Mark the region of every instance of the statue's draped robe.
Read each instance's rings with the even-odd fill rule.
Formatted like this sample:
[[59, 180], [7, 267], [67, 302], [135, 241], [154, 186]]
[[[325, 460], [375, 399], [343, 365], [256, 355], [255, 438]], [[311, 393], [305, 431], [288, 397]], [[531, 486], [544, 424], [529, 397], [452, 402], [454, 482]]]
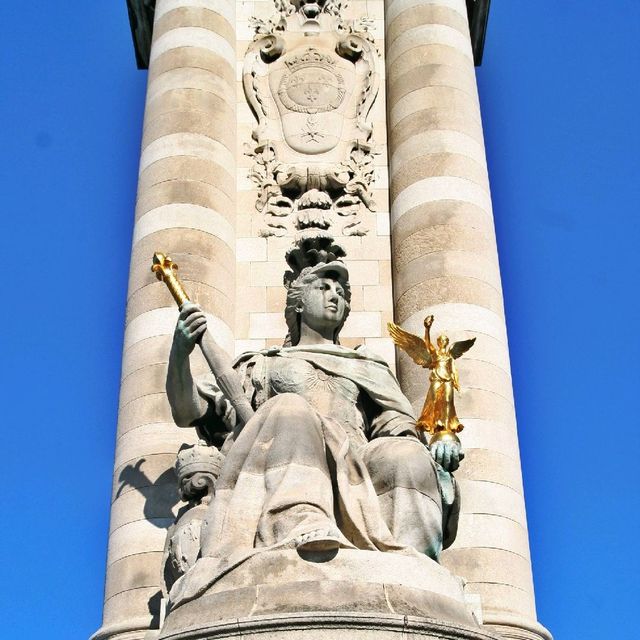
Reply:
[[[456, 537], [458, 497], [454, 479], [433, 461], [424, 444], [417, 439], [412, 409], [386, 363], [362, 348], [354, 350], [334, 345], [311, 345], [244, 354], [233, 363], [257, 412], [245, 426], [226, 435], [222, 449], [226, 457], [202, 531], [202, 557], [173, 587], [170, 598], [173, 608], [200, 595], [217, 579], [257, 552], [296, 547], [305, 536], [321, 533], [339, 537], [341, 547], [407, 553], [421, 552], [434, 557]], [[199, 394], [209, 401], [210, 410], [196, 425], [201, 436], [218, 443], [224, 426], [213, 410], [213, 399], [219, 390], [212, 375], [196, 381]]]
[[445, 355], [439, 354], [434, 358], [435, 362], [429, 377], [430, 383], [428, 391], [419, 421], [427, 431], [433, 433], [443, 428], [457, 433], [460, 426], [454, 403], [454, 390], [458, 384], [458, 376], [453, 356], [447, 353]]

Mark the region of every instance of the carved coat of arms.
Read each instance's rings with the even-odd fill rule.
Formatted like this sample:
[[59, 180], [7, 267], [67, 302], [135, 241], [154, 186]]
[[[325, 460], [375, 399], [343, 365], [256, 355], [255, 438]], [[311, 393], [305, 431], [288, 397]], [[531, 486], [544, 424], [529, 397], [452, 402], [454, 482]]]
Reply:
[[347, 86], [352, 93], [355, 77], [353, 66], [340, 58], [333, 52], [320, 50], [311, 47], [301, 52], [287, 55], [274, 64], [269, 76], [269, 85], [279, 112], [284, 140], [292, 149], [301, 153], [313, 155], [326, 152], [336, 147], [342, 136], [346, 105], [348, 105]]
[[378, 90], [378, 55], [365, 20], [345, 22], [331, 4], [315, 3], [311, 14], [307, 5], [279, 2], [280, 11], [268, 21], [255, 21], [256, 35], [246, 54], [243, 75], [244, 93], [257, 120], [248, 154], [255, 159], [250, 176], [259, 189], [256, 208], [264, 213], [266, 222], [265, 235], [283, 235], [293, 233], [298, 200], [306, 191], [317, 190], [326, 193], [333, 203], [332, 212], [339, 217], [348, 217], [342, 231], [348, 235], [366, 233], [358, 215], [362, 208], [373, 211], [375, 207], [371, 191], [374, 176], [372, 126], [368, 118]]

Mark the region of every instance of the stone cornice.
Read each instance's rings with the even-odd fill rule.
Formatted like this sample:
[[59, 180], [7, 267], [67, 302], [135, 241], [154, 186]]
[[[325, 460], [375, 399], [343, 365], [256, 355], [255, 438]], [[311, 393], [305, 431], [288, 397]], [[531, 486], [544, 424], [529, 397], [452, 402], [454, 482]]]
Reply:
[[[127, 0], [127, 4], [137, 65], [139, 69], [148, 69], [149, 56], [153, 27], [153, 19], [155, 8], [155, 0]], [[475, 65], [479, 66], [482, 60], [487, 24], [490, 4], [490, 0], [466, 0]]]
[[475, 66], [480, 66], [482, 61], [490, 4], [490, 0], [466, 0], [472, 46]]
[[151, 42], [153, 27], [153, 21], [155, 9], [155, 0], [127, 0], [127, 5], [132, 36], [133, 40], [137, 66], [140, 69], [147, 69], [148, 67]]

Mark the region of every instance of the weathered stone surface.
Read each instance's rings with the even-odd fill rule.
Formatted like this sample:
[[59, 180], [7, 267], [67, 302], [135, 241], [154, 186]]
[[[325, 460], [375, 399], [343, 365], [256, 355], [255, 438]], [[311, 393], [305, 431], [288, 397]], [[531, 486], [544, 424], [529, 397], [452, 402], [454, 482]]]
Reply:
[[[227, 296], [216, 287], [212, 287], [205, 283], [184, 278], [182, 281], [192, 300], [196, 301], [213, 314], [229, 325], [233, 325], [234, 317], [232, 304], [236, 296]], [[127, 305], [127, 321], [149, 311], [160, 308], [165, 307], [167, 302], [167, 296], [166, 285], [157, 281], [150, 284], [138, 290], [129, 297]]]
[[438, 108], [424, 108], [403, 117], [393, 128], [389, 134], [389, 140], [394, 144], [401, 144], [427, 128], [448, 130], [464, 134], [478, 142], [483, 141], [482, 126], [476, 121], [467, 117], [464, 112], [460, 113], [452, 112]]
[[[172, 335], [175, 327], [176, 318], [175, 307], [164, 307], [145, 312], [131, 320], [126, 328], [124, 346], [125, 350], [136, 342], [152, 337], [162, 335]], [[208, 314], [208, 323], [215, 333], [221, 346], [230, 353], [232, 352], [233, 336], [232, 329], [218, 317]]]
[[[122, 493], [112, 502], [112, 532], [120, 527], [140, 520], [161, 521], [172, 520], [176, 517], [177, 509], [181, 504], [177, 486], [177, 482], [171, 466], [164, 474], [160, 481], [150, 486]], [[137, 474], [133, 466], [127, 470], [132, 475]], [[162, 483], [166, 478], [167, 482]]]
[[[394, 152], [390, 159], [390, 174], [392, 178], [397, 172], [399, 167], [403, 166], [413, 158], [424, 155], [426, 150], [432, 153], [453, 153], [465, 156], [480, 164], [484, 164], [484, 145], [466, 134], [450, 130], [432, 129], [416, 133], [411, 137], [394, 146]], [[404, 98], [401, 103], [406, 104]]]
[[171, 336], [159, 335], [132, 344], [123, 353], [122, 376], [122, 382], [128, 376], [135, 372], [139, 371], [149, 365], [154, 365], [167, 362]]
[[483, 255], [479, 252], [469, 251], [449, 250], [432, 251], [404, 264], [401, 268], [396, 269], [396, 276], [397, 295], [401, 297], [414, 286], [433, 279], [448, 277], [458, 277], [476, 280], [491, 286], [499, 293], [501, 293], [499, 266], [495, 257]]
[[532, 620], [533, 616], [525, 617], [521, 615], [515, 615], [504, 612], [498, 612], [496, 613], [489, 613], [486, 617], [486, 628], [498, 633], [500, 637], [509, 640], [552, 640], [552, 637], [548, 630], [538, 623]]
[[144, 637], [141, 632], [145, 631], [153, 625], [157, 625], [161, 593], [158, 587], [152, 586], [130, 588], [105, 600], [103, 614], [104, 625], [102, 629], [92, 636], [92, 640], [99, 640], [117, 637], [116, 633], [128, 632], [132, 634], [130, 637], [135, 637], [133, 633], [137, 633], [139, 637]]
[[491, 482], [495, 482], [511, 488], [522, 495], [522, 482], [518, 456], [507, 456], [488, 449], [467, 449], [466, 463], [459, 471], [457, 475], [461, 478]]
[[148, 454], [143, 458], [134, 457], [119, 464], [114, 470], [114, 477], [112, 502], [130, 492], [135, 491], [143, 495], [147, 494], [152, 488], [162, 486], [167, 493], [176, 496], [177, 479], [174, 471], [176, 452], [174, 446], [168, 447], [166, 452]]
[[152, 164], [141, 169], [138, 188], [139, 198], [143, 194], [147, 187], [170, 180], [185, 179], [204, 182], [220, 189], [231, 199], [236, 193], [235, 176], [228, 171], [222, 166], [203, 157], [189, 155], [186, 151], [180, 154], [159, 159]]
[[157, 77], [170, 70], [179, 69], [197, 68], [215, 72], [222, 76], [229, 84], [233, 84], [236, 74], [234, 65], [230, 64], [226, 59], [212, 51], [204, 49], [196, 49], [193, 47], [179, 47], [166, 51], [155, 59], [153, 67], [149, 69], [148, 79], [150, 83]]
[[389, 47], [399, 35], [415, 27], [426, 24], [436, 24], [445, 25], [460, 31], [460, 33], [466, 36], [468, 32], [468, 23], [466, 17], [450, 7], [434, 4], [415, 3], [414, 5], [406, 9], [390, 22], [389, 26], [386, 31], [386, 43]]
[[152, 551], [161, 552], [164, 547], [167, 530], [174, 518], [160, 518], [152, 521], [144, 519], [132, 522], [122, 526], [110, 533], [108, 552], [110, 564], [125, 557]]
[[117, 595], [134, 589], [147, 588], [156, 589], [163, 553], [154, 551], [127, 557], [117, 561], [109, 574], [110, 578], [105, 587], [105, 601]]
[[503, 302], [501, 292], [490, 284], [469, 277], [450, 275], [435, 277], [417, 284], [401, 294], [396, 303], [396, 313], [399, 318], [404, 318], [420, 310], [425, 310], [431, 307], [448, 302], [469, 304], [484, 308], [497, 314], [503, 315]]
[[501, 424], [494, 421], [483, 419], [465, 418], [466, 429], [464, 439], [465, 447], [469, 449], [490, 449], [497, 453], [513, 458], [514, 451], [518, 451], [517, 434], [510, 423]]
[[492, 583], [485, 581], [471, 582], [466, 585], [467, 590], [472, 593], [477, 593], [481, 596], [483, 603], [488, 603], [487, 607], [483, 608], [483, 615], [489, 620], [493, 617], [506, 615], [528, 620], [530, 626], [535, 620], [535, 600], [532, 593], [508, 584]]
[[179, 6], [164, 13], [157, 19], [154, 25], [154, 38], [158, 38], [165, 33], [173, 29], [181, 27], [196, 27], [202, 29], [206, 29], [223, 37], [229, 42], [231, 46], [235, 46], [236, 35], [235, 30], [235, 24], [229, 22], [228, 18], [215, 11], [215, 7], [209, 8], [194, 6], [185, 3], [185, 6]]
[[[224, 109], [222, 111], [222, 118], [211, 118], [211, 113], [188, 110], [171, 110], [148, 121], [143, 132], [142, 145], [144, 149], [154, 141], [168, 135], [184, 132], [206, 136], [218, 140], [231, 151], [235, 152], [232, 146], [235, 142], [235, 132], [226, 126]], [[210, 77], [202, 80], [210, 85]]]
[[398, 168], [398, 174], [394, 180], [393, 187], [390, 191], [390, 197], [393, 202], [398, 193], [411, 184], [425, 178], [439, 176], [450, 176], [459, 177], [476, 182], [480, 186], [489, 191], [488, 178], [485, 169], [465, 156], [453, 154], [428, 154], [415, 158], [415, 163], [409, 163]]
[[[229, 149], [221, 142], [202, 134], [186, 132], [179, 132], [166, 135], [152, 141], [142, 150], [140, 162], [140, 173], [158, 161], [173, 157], [188, 156], [198, 157], [218, 165], [226, 170], [235, 164], [235, 144]], [[231, 171], [228, 172], [233, 175]]]
[[219, 55], [232, 64], [235, 57], [235, 53], [231, 44], [223, 37], [206, 29], [202, 29], [195, 27], [179, 27], [166, 32], [154, 40], [152, 47], [150, 58], [150, 66], [152, 66], [156, 58], [162, 56], [165, 52], [182, 47], [189, 46], [196, 48], [206, 49]]
[[177, 261], [180, 257], [180, 277], [194, 281], [206, 282], [218, 287], [230, 298], [233, 294], [234, 263], [230, 261], [233, 256], [233, 248], [216, 236], [193, 229], [181, 228], [178, 234], [175, 229], [164, 229], [156, 231], [141, 239], [132, 249], [132, 262], [129, 280], [129, 294], [133, 294], [140, 288], [158, 281], [149, 269], [147, 255], [153, 255], [153, 247], [162, 246]]
[[460, 531], [455, 543], [455, 548], [472, 549], [476, 547], [494, 549], [502, 549], [513, 553], [530, 562], [530, 556], [528, 546], [528, 537], [526, 527], [507, 518], [491, 514], [467, 514], [463, 512], [460, 517], [461, 526]]
[[232, 200], [216, 186], [188, 179], [176, 179], [155, 184], [148, 188], [144, 194], [140, 194], [136, 206], [136, 219], [151, 210], [170, 202], [179, 203], [193, 204], [219, 211], [229, 219], [232, 219]]
[[[375, 640], [381, 637], [403, 639], [408, 637], [423, 640], [496, 640], [497, 636], [487, 629], [467, 628], [417, 616], [402, 616], [395, 614], [367, 614], [332, 612], [314, 612], [310, 613], [281, 614], [223, 621], [208, 629], [206, 638], [238, 637], [238, 633], [248, 640], [279, 640], [283, 638], [299, 640], [344, 640], [356, 638], [360, 640]], [[160, 637], [167, 640], [189, 640], [202, 637], [195, 628], [193, 632], [179, 633]]]
[[[517, 437], [500, 280], [478, 100], [469, 41], [457, 37], [467, 30], [463, 0], [392, 0], [386, 3], [387, 59], [392, 250], [396, 320], [408, 331], [419, 334], [424, 317], [432, 313], [455, 338], [477, 337], [472, 355], [459, 363], [462, 392], [455, 403], [461, 420], [466, 426], [462, 436], [467, 455], [457, 474], [470, 499], [464, 502], [457, 541], [443, 560], [453, 571], [470, 579], [467, 591], [481, 594], [483, 611], [516, 613], [534, 625], [535, 618]], [[425, 396], [423, 375], [408, 358], [400, 354], [397, 371], [406, 394], [418, 410]], [[512, 576], [506, 569], [509, 557], [516, 558]]]
[[499, 548], [489, 548], [473, 549], [455, 547], [446, 551], [443, 558], [443, 565], [448, 566], [455, 566], [457, 570], [464, 569], [465, 580], [472, 582], [485, 581], [495, 583], [511, 585], [525, 592], [533, 593], [533, 586], [531, 575], [529, 557], [522, 557], [516, 553]]
[[[233, 619], [238, 624], [257, 625], [268, 616], [278, 616], [283, 626], [275, 627], [281, 635], [287, 633], [287, 621], [296, 611], [304, 616], [297, 618], [301, 623], [289, 631], [304, 631], [314, 617], [323, 622], [317, 626], [340, 635], [340, 626], [334, 627], [326, 616], [342, 613], [348, 630], [348, 618], [354, 614], [369, 616], [370, 625], [376, 628], [376, 621], [389, 616], [420, 616], [423, 625], [426, 618], [450, 621], [442, 625], [440, 637], [448, 638], [447, 630], [456, 628], [463, 635], [450, 637], [484, 637], [463, 603], [460, 583], [435, 563], [429, 560], [386, 553], [351, 550], [341, 550], [336, 554], [320, 554], [305, 560], [294, 550], [266, 553], [255, 557], [224, 577], [202, 596], [169, 612], [161, 633], [162, 638], [191, 638], [207, 629], [207, 637], [224, 637], [226, 627]], [[356, 628], [369, 626], [362, 618]]]
[[426, 202], [435, 202], [453, 200], [469, 203], [485, 211], [489, 220], [492, 213], [490, 195], [486, 189], [471, 181], [458, 177], [434, 176], [421, 179], [412, 183], [396, 196], [392, 203], [391, 210], [391, 219], [393, 225], [404, 215], [416, 207], [421, 206]]
[[468, 35], [445, 24], [431, 23], [422, 23], [399, 34], [387, 47], [386, 52], [387, 64], [392, 65], [401, 56], [408, 53], [415, 54], [415, 49], [427, 43], [433, 43], [447, 46], [460, 53], [472, 62], [473, 55]]
[[134, 464], [138, 460], [154, 454], [164, 453], [176, 455], [179, 448], [183, 443], [197, 440], [196, 434], [191, 431], [177, 431], [173, 422], [156, 422], [142, 425], [128, 432], [118, 436], [116, 443], [115, 467], [118, 468], [126, 464]]
[[[397, 100], [410, 92], [428, 86], [443, 86], [455, 88], [465, 93], [469, 98], [469, 102], [477, 101], [477, 88], [473, 71], [468, 69], [466, 58], [458, 52], [453, 52], [455, 57], [452, 64], [433, 64], [432, 59], [431, 45], [425, 45], [399, 57], [393, 66], [388, 70], [390, 80], [387, 92], [387, 101], [390, 109]], [[390, 143], [395, 135], [392, 127], [388, 132]]]
[[433, 85], [410, 90], [396, 101], [393, 109], [389, 114], [389, 126], [394, 126], [408, 115], [421, 109], [434, 108], [461, 113], [475, 121], [478, 117], [478, 111], [469, 107], [470, 97], [464, 92], [452, 87]]

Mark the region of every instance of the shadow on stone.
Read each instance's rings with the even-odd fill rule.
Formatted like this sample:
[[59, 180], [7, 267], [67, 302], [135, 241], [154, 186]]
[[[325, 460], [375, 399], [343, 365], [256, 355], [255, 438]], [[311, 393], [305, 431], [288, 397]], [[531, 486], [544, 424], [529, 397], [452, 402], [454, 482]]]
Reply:
[[158, 527], [166, 529], [174, 519], [173, 510], [180, 501], [177, 485], [176, 470], [172, 467], [164, 471], [154, 480], [148, 476], [142, 468], [147, 459], [143, 458], [133, 464], [129, 464], [122, 469], [118, 477], [119, 485], [116, 494], [116, 499], [121, 496], [125, 489], [130, 488], [135, 490], [142, 494], [145, 500], [143, 510], [146, 520]]
[[159, 629], [160, 623], [160, 614], [162, 597], [162, 593], [159, 589], [148, 601], [148, 606], [149, 612], [152, 617], [149, 628], [152, 629]]

